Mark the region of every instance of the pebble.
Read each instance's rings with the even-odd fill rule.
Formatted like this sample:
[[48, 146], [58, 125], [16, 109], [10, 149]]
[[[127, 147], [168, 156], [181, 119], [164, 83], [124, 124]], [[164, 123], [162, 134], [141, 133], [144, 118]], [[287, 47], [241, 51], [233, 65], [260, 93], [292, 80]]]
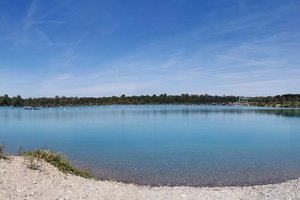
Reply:
[[182, 198], [186, 198], [186, 194], [182, 194], [180, 195]]

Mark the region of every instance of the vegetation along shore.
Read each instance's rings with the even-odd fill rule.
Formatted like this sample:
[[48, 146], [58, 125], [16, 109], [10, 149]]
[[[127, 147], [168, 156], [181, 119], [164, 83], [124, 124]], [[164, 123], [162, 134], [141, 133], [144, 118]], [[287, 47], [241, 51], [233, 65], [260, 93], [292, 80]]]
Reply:
[[227, 96], [199, 95], [191, 95], [187, 94], [177, 95], [172, 95], [162, 94], [160, 95], [154, 95], [128, 96], [122, 95], [119, 97], [116, 96], [108, 97], [62, 97], [57, 96], [53, 98], [48, 97], [32, 98], [23, 98], [19, 95], [15, 97], [9, 97], [8, 95], [0, 96], [0, 106], [20, 106], [43, 107], [71, 106], [82, 106], [105, 105], [120, 104], [118, 105], [141, 104], [190, 104], [227, 105], [240, 105], [257, 106], [280, 107], [300, 107], [300, 94], [287, 94], [274, 96], [260, 97], [249, 97], [231, 96]]

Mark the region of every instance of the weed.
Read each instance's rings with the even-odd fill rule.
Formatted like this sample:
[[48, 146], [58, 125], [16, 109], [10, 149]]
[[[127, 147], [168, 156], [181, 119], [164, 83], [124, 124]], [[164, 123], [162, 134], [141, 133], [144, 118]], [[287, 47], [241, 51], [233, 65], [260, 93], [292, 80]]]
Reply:
[[27, 167], [32, 170], [36, 170], [41, 171], [42, 163], [41, 164], [41, 159], [33, 157], [34, 156], [28, 156], [26, 157], [28, 161]]
[[22, 152], [22, 156], [25, 156], [29, 161], [30, 162], [29, 167], [34, 169], [37, 167], [39, 170], [39, 160], [43, 160], [54, 166], [58, 168], [58, 170], [66, 174], [71, 174], [79, 176], [86, 178], [94, 178], [92, 174], [87, 170], [83, 170], [79, 169], [72, 165], [70, 161], [63, 155], [59, 153], [54, 152], [47, 150], [43, 150], [39, 149], [39, 150], [30, 151], [26, 152]]
[[4, 150], [4, 146], [2, 145], [0, 145], [0, 159], [7, 159], [9, 158], [5, 155]]
[[24, 148], [21, 146], [20, 145], [18, 152], [18, 156], [20, 156], [25, 153]]

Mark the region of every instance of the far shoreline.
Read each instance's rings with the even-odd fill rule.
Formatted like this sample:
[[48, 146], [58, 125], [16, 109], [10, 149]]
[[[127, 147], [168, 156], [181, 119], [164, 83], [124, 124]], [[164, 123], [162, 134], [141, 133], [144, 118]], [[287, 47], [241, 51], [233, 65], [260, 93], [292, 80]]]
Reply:
[[207, 106], [215, 107], [236, 108], [247, 108], [268, 109], [272, 109], [277, 110], [275, 109], [282, 110], [300, 110], [300, 107], [286, 107], [266, 106], [246, 105], [233, 105], [213, 104], [177, 104], [173, 103], [171, 104], [115, 104], [95, 105], [76, 105], [56, 106], [36, 106], [38, 107], [30, 106], [0, 106], [0, 108], [9, 108], [13, 109], [18, 108], [22, 108], [26, 110], [34, 110], [52, 108], [56, 109], [61, 108], [82, 108], [109, 107], [139, 107], [148, 106], [152, 107], [165, 106], [183, 106], [187, 107], [194, 106], [199, 106], [199, 107], [203, 106], [209, 107]]
[[222, 105], [233, 106], [237, 105], [244, 106], [275, 107], [300, 107], [300, 94], [285, 94], [273, 96], [263, 96], [249, 97], [245, 96], [223, 95], [223, 96], [203, 94], [190, 94], [172, 95], [162, 94], [158, 95], [152, 94], [154, 95], [127, 96], [124, 94], [120, 96], [100, 97], [67, 97], [63, 96], [30, 98], [23, 98], [19, 95], [10, 98], [8, 95], [0, 96], [0, 106], [12, 106], [46, 107], [75, 106], [90, 106], [113, 105], [145, 105], [149, 104], [158, 105], [170, 104], [201, 105]]

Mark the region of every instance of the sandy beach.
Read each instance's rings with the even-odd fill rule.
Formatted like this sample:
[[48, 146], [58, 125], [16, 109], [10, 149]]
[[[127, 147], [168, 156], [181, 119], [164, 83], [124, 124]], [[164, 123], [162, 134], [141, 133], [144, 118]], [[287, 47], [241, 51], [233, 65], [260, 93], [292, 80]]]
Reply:
[[139, 200], [144, 199], [151, 199], [155, 200], [162, 199], [170, 199], [174, 200], [181, 199], [226, 199], [230, 200], [239, 199], [253, 199], [257, 200], [266, 199], [278, 200], [289, 199], [300, 199], [300, 179], [277, 184], [264, 185], [248, 187], [220, 187], [208, 188], [178, 187], [147, 187], [108, 181], [97, 181], [71, 175], [65, 175], [49, 164], [44, 161], [39, 171], [28, 169], [26, 161], [23, 157], [10, 157], [10, 160], [0, 160], [0, 200], [22, 200], [27, 199], [60, 200], [90, 199], [94, 200], [99, 199], [135, 199]]

